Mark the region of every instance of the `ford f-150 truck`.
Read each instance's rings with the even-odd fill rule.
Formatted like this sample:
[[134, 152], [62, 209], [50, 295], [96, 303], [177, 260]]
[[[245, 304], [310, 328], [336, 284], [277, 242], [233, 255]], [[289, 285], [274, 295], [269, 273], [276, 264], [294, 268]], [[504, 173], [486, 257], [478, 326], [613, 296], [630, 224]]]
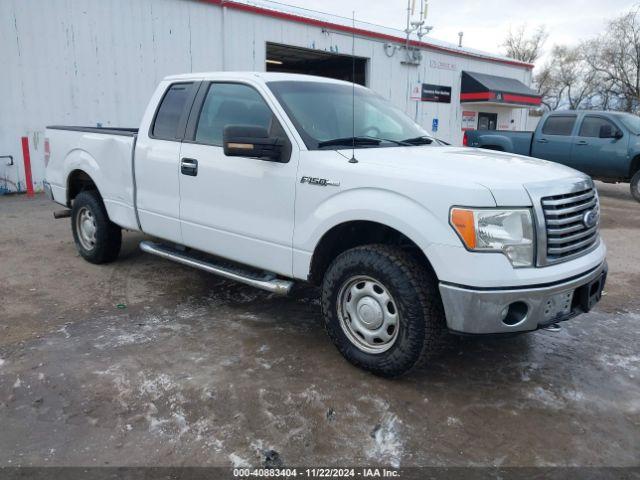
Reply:
[[81, 256], [93, 263], [113, 262], [119, 254], [122, 229], [143, 232], [161, 241], [142, 240], [141, 250], [279, 294], [287, 294], [296, 280], [321, 286], [321, 306], [329, 336], [343, 355], [354, 364], [383, 376], [400, 375], [435, 354], [450, 331], [463, 334], [509, 334], [532, 331], [587, 312], [600, 299], [607, 273], [606, 248], [598, 233], [599, 206], [597, 193], [589, 176], [559, 164], [488, 150], [449, 147], [429, 136], [422, 128], [381, 97], [366, 88], [327, 78], [274, 73], [224, 73], [176, 75], [162, 81], [153, 95], [139, 129], [51, 126], [47, 131], [50, 152], [46, 169], [46, 189], [53, 200], [68, 207], [57, 216], [70, 216], [74, 241]]
[[545, 114], [534, 132], [517, 132], [502, 130], [467, 130], [464, 136], [464, 144], [471, 147], [476, 147], [513, 153], [549, 160], [569, 166], [606, 182], [629, 182], [632, 196], [640, 202], [640, 117], [631, 114], [619, 112], [585, 111], [560, 111]]

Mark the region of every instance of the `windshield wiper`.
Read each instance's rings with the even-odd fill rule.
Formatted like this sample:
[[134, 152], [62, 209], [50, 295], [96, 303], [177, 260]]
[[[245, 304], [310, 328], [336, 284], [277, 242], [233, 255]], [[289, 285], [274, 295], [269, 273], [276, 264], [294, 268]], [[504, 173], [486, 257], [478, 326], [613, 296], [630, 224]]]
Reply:
[[416, 137], [402, 140], [402, 142], [407, 143], [413, 145], [426, 145], [430, 144], [434, 142], [434, 139], [430, 137], [426, 136], [418, 136], [420, 137]]
[[409, 146], [414, 144], [404, 141], [395, 140], [370, 136], [357, 136], [355, 137], [350, 137], [338, 138], [320, 142], [317, 147], [321, 148], [327, 146], [339, 146], [346, 145], [344, 146], [361, 145], [378, 145], [382, 142], [386, 142], [393, 143], [397, 145]]
[[341, 146], [364, 145], [379, 145], [382, 140], [372, 137], [360, 136], [355, 137], [349, 137], [337, 138], [319, 142], [318, 147], [320, 148], [328, 146]]
[[375, 138], [382, 141], [387, 142], [393, 143], [397, 145], [406, 146], [412, 146], [413, 144], [408, 142], [405, 140], [395, 140], [391, 139], [374, 137], [369, 137], [371, 138]]

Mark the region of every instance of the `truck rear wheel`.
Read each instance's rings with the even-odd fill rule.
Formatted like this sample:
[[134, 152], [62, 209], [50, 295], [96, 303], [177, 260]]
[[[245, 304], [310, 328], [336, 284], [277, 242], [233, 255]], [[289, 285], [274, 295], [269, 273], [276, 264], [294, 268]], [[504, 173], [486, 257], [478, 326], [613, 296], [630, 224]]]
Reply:
[[634, 175], [631, 180], [630, 183], [630, 190], [633, 197], [636, 201], [640, 202], [640, 170], [638, 170]]
[[378, 375], [389, 377], [399, 376], [438, 353], [445, 342], [447, 332], [444, 312], [434, 276], [412, 256], [399, 248], [385, 245], [368, 245], [351, 249], [338, 256], [329, 267], [323, 279], [322, 292], [322, 306], [326, 329], [331, 339], [345, 358], [355, 365]]
[[103, 203], [97, 191], [82, 191], [76, 197], [73, 203], [71, 219], [73, 236], [76, 247], [82, 257], [92, 263], [98, 264], [111, 262], [117, 258], [121, 247], [121, 228], [109, 220]]

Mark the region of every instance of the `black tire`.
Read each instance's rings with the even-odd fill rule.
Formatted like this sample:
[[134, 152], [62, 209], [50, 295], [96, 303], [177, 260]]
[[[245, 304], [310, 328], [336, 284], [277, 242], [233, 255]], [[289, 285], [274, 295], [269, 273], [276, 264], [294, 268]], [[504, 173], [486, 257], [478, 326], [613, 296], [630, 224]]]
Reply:
[[[97, 191], [90, 190], [80, 192], [73, 201], [71, 221], [73, 236], [76, 247], [81, 256], [86, 260], [95, 264], [101, 264], [111, 262], [117, 258], [120, 251], [122, 235], [120, 227], [109, 220], [107, 213], [101, 198]], [[81, 232], [78, 231], [78, 216], [88, 211], [95, 223], [95, 238], [92, 246], [86, 245], [87, 241], [80, 238]]]
[[[444, 311], [435, 276], [412, 255], [396, 247], [385, 245], [367, 245], [348, 250], [337, 257], [329, 267], [324, 277], [322, 287], [322, 308], [327, 332], [342, 355], [354, 365], [384, 377], [395, 377], [405, 374], [414, 367], [425, 363], [431, 358], [441, 352], [448, 336]], [[350, 279], [360, 276], [371, 277], [388, 289], [399, 313], [398, 332], [394, 342], [388, 350], [376, 353], [364, 352], [345, 332], [340, 319], [341, 292]]]
[[630, 188], [631, 194], [636, 201], [640, 202], [640, 170], [638, 170], [634, 175], [631, 180], [630, 183]]

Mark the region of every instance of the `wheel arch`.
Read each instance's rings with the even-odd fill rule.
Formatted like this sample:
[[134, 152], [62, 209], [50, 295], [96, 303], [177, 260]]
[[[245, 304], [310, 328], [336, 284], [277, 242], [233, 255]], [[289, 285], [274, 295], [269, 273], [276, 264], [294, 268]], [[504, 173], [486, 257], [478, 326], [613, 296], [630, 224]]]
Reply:
[[480, 135], [478, 148], [507, 152], [511, 152], [514, 150], [513, 143], [510, 138], [504, 136], [492, 134]]
[[431, 273], [437, 278], [435, 271], [422, 248], [407, 235], [397, 229], [376, 221], [366, 220], [351, 220], [337, 224], [330, 229], [321, 237], [314, 250], [311, 259], [308, 278], [310, 282], [317, 285], [321, 283], [324, 274], [333, 260], [339, 255], [345, 251], [355, 247], [370, 244], [377, 244], [394, 245], [413, 254], [420, 263], [424, 264]]
[[490, 145], [482, 145], [478, 148], [488, 149], [489, 150], [500, 151], [504, 152], [505, 150], [502, 146], [489, 144]]
[[102, 199], [103, 197], [103, 188], [104, 181], [100, 167], [96, 159], [87, 150], [80, 148], [75, 148], [68, 153], [65, 157], [63, 171], [67, 172], [66, 177], [66, 202], [69, 207], [72, 201], [80, 191], [87, 190], [96, 190]]
[[67, 196], [66, 200], [69, 207], [72, 201], [82, 191], [90, 190], [95, 191], [100, 195], [100, 193], [96, 183], [90, 175], [82, 169], [76, 168], [68, 173], [66, 186]]

